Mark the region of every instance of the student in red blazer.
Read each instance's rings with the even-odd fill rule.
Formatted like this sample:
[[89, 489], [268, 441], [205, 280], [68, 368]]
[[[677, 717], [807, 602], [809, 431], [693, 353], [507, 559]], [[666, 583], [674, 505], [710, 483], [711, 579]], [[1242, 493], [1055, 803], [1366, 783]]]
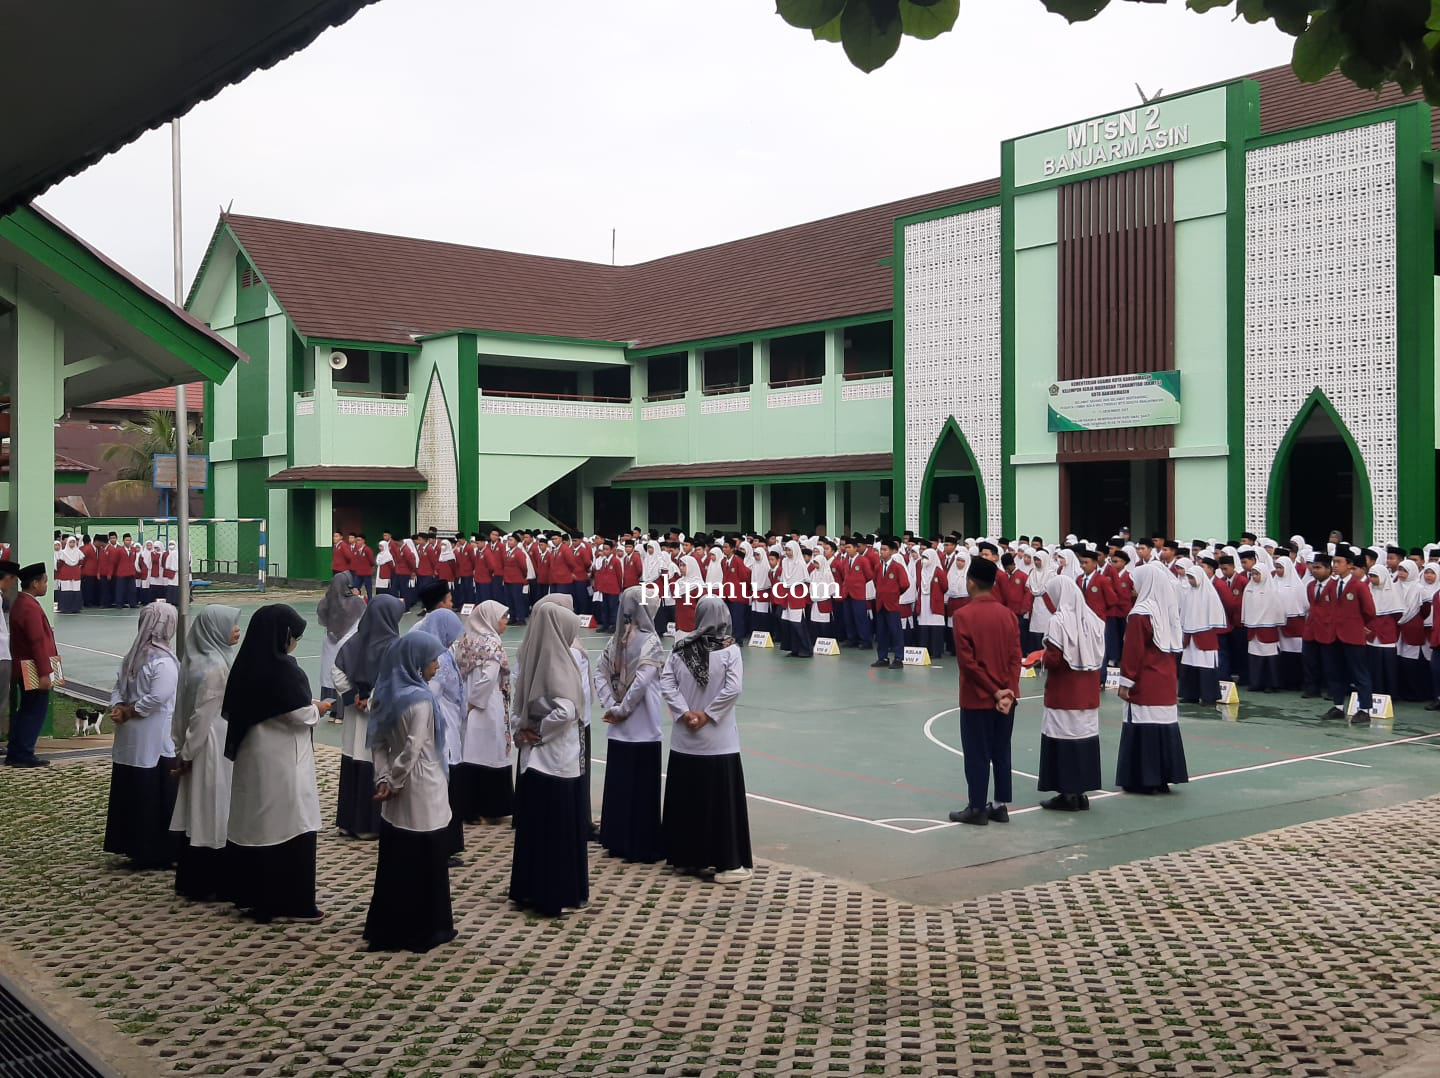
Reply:
[[1330, 555], [1321, 553], [1315, 555], [1311, 563], [1306, 585], [1309, 607], [1304, 630], [1302, 648], [1302, 698], [1320, 698], [1326, 689], [1325, 660], [1328, 650], [1336, 642], [1335, 627], [1337, 608], [1336, 582], [1332, 575]]
[[1345, 705], [1350, 687], [1354, 687], [1357, 697], [1357, 711], [1348, 721], [1368, 724], [1373, 703], [1371, 674], [1366, 644], [1368, 627], [1376, 613], [1373, 598], [1365, 578], [1364, 562], [1353, 548], [1347, 548], [1343, 554], [1339, 549], [1332, 557], [1335, 585], [1335, 643], [1330, 645], [1327, 669], [1333, 706], [1324, 718], [1333, 720], [1346, 718]]
[[875, 616], [877, 660], [872, 666], [899, 669], [903, 667], [904, 641], [901, 619], [902, 606], [899, 596], [910, 588], [910, 575], [903, 561], [898, 554], [899, 542], [892, 536], [881, 543], [881, 564], [875, 579]]
[[839, 577], [842, 591], [842, 610], [845, 640], [848, 646], [867, 649], [872, 645], [872, 630], [870, 604], [868, 594], [875, 578], [875, 571], [869, 559], [859, 549], [866, 545], [861, 537], [853, 536], [846, 542], [844, 556], [841, 560], [844, 568], [843, 575]]

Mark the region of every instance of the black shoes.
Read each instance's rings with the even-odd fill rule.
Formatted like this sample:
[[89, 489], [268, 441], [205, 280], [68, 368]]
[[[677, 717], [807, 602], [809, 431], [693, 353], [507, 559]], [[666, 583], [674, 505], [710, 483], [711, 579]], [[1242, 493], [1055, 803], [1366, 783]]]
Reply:
[[1333, 705], [1325, 714], [1322, 718], [1325, 720], [1340, 720], [1345, 718], [1345, 714], [1342, 708]]
[[26, 760], [17, 760], [13, 761], [8, 759], [4, 761], [5, 766], [20, 768], [37, 768], [50, 766], [50, 761], [36, 758]]
[[889, 668], [894, 670], [903, 669], [903, 664], [902, 660], [896, 659], [892, 659], [889, 664]]
[[988, 807], [978, 808], [968, 806], [963, 810], [951, 811], [948, 815], [949, 821], [957, 823], [984, 826], [990, 822], [990, 813]]
[[1426, 704], [1424, 709], [1428, 711], [1440, 711], [1440, 699], [1435, 699]]
[[[1059, 794], [1041, 803], [1042, 809], [1066, 812], [1075, 812], [1082, 811], [1081, 795], [1075, 794]], [[1088, 802], [1084, 807], [1088, 808]]]
[[871, 664], [871, 668], [889, 668], [890, 662], [882, 658]]
[[1371, 716], [1368, 710], [1357, 710], [1349, 719], [1349, 724], [1353, 725], [1360, 724], [1368, 725], [1371, 720]]
[[997, 805], [993, 804], [987, 804], [987, 810], [990, 821], [998, 823], [1009, 823], [1009, 816], [1008, 807], [1004, 802]]

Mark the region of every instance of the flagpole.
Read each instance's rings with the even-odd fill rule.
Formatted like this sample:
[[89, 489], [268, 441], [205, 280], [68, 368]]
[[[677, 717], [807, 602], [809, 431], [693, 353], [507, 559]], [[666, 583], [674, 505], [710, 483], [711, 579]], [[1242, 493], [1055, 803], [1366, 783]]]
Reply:
[[[190, 569], [189, 564], [189, 499], [190, 491], [188, 461], [188, 410], [186, 384], [182, 381], [176, 388], [175, 402], [176, 418], [176, 463], [177, 583], [178, 624], [175, 645], [177, 654], [183, 658], [189, 610]], [[183, 308], [184, 302], [181, 190], [181, 158], [180, 123], [178, 118], [171, 121], [172, 219], [174, 298], [176, 305]]]

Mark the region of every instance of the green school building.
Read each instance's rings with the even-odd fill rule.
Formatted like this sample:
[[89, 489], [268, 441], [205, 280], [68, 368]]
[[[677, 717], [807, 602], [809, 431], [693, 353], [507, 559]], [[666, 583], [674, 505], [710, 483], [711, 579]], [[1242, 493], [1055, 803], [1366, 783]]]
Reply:
[[1436, 537], [1436, 139], [1431, 110], [1415, 98], [1360, 91], [1337, 77], [1307, 86], [1280, 69], [1074, 121], [1002, 143], [1000, 177], [636, 265], [609, 266], [233, 214], [221, 216], [189, 297], [189, 310], [250, 358], [206, 391], [205, 420], [212, 471], [208, 516], [267, 518], [274, 575], [324, 576], [332, 531], [490, 526], [613, 532], [633, 525], [699, 529], [960, 530], [970, 534], [1108, 535], [1122, 525], [1184, 537], [1226, 537], [1242, 530], [1418, 543]]

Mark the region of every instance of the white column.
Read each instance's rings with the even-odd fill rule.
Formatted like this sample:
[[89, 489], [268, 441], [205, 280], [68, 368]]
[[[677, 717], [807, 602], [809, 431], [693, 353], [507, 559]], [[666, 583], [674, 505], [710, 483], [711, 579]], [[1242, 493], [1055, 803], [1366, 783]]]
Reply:
[[753, 487], [753, 501], [754, 531], [763, 535], [769, 527], [770, 503], [770, 485], [756, 482]]
[[[55, 421], [63, 411], [63, 392], [64, 332], [58, 309], [46, 291], [22, 275], [17, 282], [18, 304], [13, 316], [15, 367], [11, 409], [10, 516], [14, 559], [23, 565], [39, 561], [49, 565], [53, 562]], [[52, 610], [55, 583], [52, 578], [50, 593], [40, 601]]]
[[839, 519], [843, 502], [841, 487], [841, 481], [827, 480], [825, 484], [825, 518], [823, 522], [829, 535], [836, 535], [840, 533], [842, 523]]
[[648, 502], [648, 491], [643, 489], [631, 489], [630, 494], [630, 523], [632, 527], [637, 525], [648, 532], [651, 526], [648, 516], [649, 507]]

